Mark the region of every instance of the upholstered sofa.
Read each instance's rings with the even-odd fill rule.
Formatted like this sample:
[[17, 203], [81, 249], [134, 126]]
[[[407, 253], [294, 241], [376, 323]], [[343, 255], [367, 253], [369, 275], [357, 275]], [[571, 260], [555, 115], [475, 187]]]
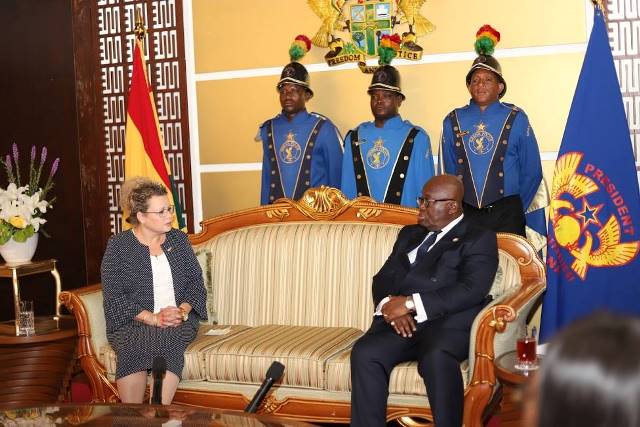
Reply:
[[[284, 376], [261, 406], [260, 411], [305, 421], [348, 423], [350, 416], [350, 350], [354, 342], [369, 325], [372, 316], [371, 279], [388, 256], [400, 227], [416, 221], [416, 210], [392, 205], [378, 204], [365, 197], [349, 201], [336, 189], [324, 187], [307, 191], [300, 201], [282, 199], [274, 204], [222, 215], [202, 222], [202, 233], [189, 236], [201, 264], [208, 292], [209, 323], [202, 325], [198, 337], [187, 350], [185, 368], [173, 403], [227, 409], [243, 409], [256, 391], [272, 361], [277, 360], [286, 366]], [[494, 396], [497, 387], [493, 358], [515, 348], [515, 340], [524, 327], [525, 319], [545, 285], [543, 265], [525, 239], [502, 233], [499, 237], [500, 265], [491, 293], [494, 299], [477, 317], [472, 328], [469, 357], [461, 366], [466, 387], [464, 415], [465, 426], [480, 426], [487, 406]], [[116, 358], [106, 339], [100, 284], [62, 293], [61, 299], [78, 320], [80, 362], [90, 381], [94, 402], [117, 401], [114, 379]], [[431, 417], [424, 384], [417, 372], [416, 363], [404, 363], [394, 369], [391, 377], [387, 419], [396, 419], [403, 425], [429, 424]]]

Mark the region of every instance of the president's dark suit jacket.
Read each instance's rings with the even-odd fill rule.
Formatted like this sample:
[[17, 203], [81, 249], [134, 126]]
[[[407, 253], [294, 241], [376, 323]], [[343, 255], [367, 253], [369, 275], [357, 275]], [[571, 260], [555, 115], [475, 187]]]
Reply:
[[419, 225], [409, 225], [401, 229], [391, 254], [381, 269], [373, 278], [373, 298], [375, 307], [387, 295], [405, 295], [420, 294], [429, 321], [439, 320], [439, 327], [458, 329], [470, 329], [473, 320], [485, 304], [498, 266], [497, 240], [495, 232], [475, 227], [464, 218], [435, 244], [424, 259], [412, 267], [409, 262], [407, 254], [421, 243], [429, 231]]

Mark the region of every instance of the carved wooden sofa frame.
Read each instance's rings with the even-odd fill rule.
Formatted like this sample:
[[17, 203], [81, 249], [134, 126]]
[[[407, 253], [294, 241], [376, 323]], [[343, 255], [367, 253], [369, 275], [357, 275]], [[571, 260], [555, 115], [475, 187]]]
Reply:
[[[544, 266], [526, 240], [516, 235], [500, 234], [498, 243], [501, 251], [509, 254], [517, 261], [521, 284], [486, 307], [477, 317], [473, 327], [471, 344], [472, 369], [465, 392], [464, 411], [464, 426], [475, 427], [482, 426], [487, 406], [494, 396], [497, 384], [493, 361], [495, 357], [514, 348], [515, 339], [522, 331], [524, 320], [545, 287]], [[305, 222], [408, 224], [415, 223], [417, 210], [393, 205], [379, 204], [366, 197], [348, 200], [337, 190], [324, 187], [307, 191], [300, 201], [281, 199], [274, 204], [222, 215], [202, 222], [202, 233], [189, 236], [194, 247], [222, 233], [258, 224]], [[92, 314], [86, 310], [81, 298], [102, 289], [98, 284], [62, 293], [61, 300], [77, 319], [79, 336], [78, 354], [81, 365], [89, 380], [95, 402], [114, 402], [118, 400], [115, 384], [98, 357], [98, 350], [92, 345], [92, 332], [89, 319]], [[313, 399], [304, 394], [280, 400], [272, 396], [266, 399], [259, 411], [302, 421], [348, 423], [350, 418], [350, 403], [342, 399]], [[250, 397], [240, 392], [185, 389], [179, 387], [174, 399], [174, 404], [241, 410], [248, 404]], [[425, 406], [407, 406], [390, 403], [387, 414], [388, 420], [396, 419], [402, 425], [428, 425], [432, 419], [430, 409]]]

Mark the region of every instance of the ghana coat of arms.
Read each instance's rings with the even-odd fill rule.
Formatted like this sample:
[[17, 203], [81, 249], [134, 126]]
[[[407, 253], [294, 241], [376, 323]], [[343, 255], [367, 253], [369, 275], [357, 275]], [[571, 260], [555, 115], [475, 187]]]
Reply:
[[[392, 48], [396, 58], [418, 61], [422, 58], [423, 49], [418, 43], [418, 38], [433, 31], [435, 27], [428, 19], [421, 15], [420, 10], [426, 0], [308, 0], [309, 5], [322, 22], [312, 40], [313, 45], [330, 48], [325, 57], [328, 66], [333, 66], [348, 62], [359, 62], [363, 71], [370, 72], [365, 65], [367, 58], [380, 55], [380, 47]], [[393, 32], [403, 26], [408, 30], [400, 35]]]

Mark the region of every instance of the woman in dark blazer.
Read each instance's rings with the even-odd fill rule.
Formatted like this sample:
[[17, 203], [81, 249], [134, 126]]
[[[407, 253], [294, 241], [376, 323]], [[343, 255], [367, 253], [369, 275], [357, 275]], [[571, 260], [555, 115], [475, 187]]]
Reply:
[[121, 206], [132, 228], [110, 238], [102, 262], [101, 271], [103, 287], [107, 337], [117, 356], [116, 381], [119, 395], [122, 403], [142, 403], [146, 387], [147, 375], [156, 356], [162, 356], [166, 361], [167, 371], [162, 390], [162, 404], [170, 404], [180, 380], [184, 364], [184, 351], [196, 336], [200, 320], [207, 320], [206, 303], [206, 293], [200, 268], [186, 234], [172, 227], [174, 207], [169, 204], [166, 188], [162, 185], [145, 178], [134, 178], [124, 183], [121, 194]]

